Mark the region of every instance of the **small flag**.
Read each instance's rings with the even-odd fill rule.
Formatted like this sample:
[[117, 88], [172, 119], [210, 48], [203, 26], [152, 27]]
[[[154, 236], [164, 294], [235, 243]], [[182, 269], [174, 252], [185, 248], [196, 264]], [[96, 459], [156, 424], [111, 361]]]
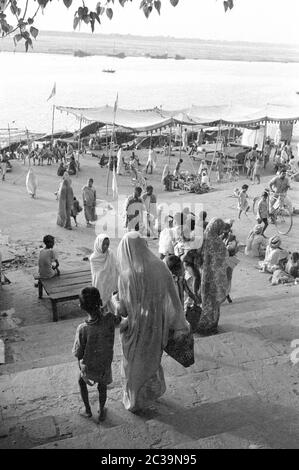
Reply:
[[112, 186], [113, 197], [115, 200], [118, 196], [117, 177], [116, 179], [116, 176], [115, 167], [113, 164], [113, 169]]
[[49, 97], [47, 100], [48, 101], [53, 97], [56, 95], [56, 83], [55, 81], [53, 88]]
[[115, 115], [117, 110], [118, 104], [118, 94], [117, 92], [116, 102], [115, 100], [114, 109], [114, 115]]

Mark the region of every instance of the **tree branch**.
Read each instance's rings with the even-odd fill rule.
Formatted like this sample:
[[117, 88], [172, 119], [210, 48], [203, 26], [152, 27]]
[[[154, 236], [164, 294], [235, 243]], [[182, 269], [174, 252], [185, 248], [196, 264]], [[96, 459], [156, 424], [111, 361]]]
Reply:
[[27, 11], [28, 5], [29, 0], [26, 0], [26, 4], [22, 20], [24, 21]]

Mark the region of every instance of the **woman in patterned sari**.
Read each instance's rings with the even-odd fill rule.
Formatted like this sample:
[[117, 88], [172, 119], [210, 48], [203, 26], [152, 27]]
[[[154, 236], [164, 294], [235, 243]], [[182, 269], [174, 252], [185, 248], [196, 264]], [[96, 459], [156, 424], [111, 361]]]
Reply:
[[72, 230], [71, 223], [71, 210], [74, 200], [73, 190], [71, 186], [71, 179], [66, 171], [58, 191], [59, 206], [57, 220], [57, 225], [61, 226], [69, 230]]
[[228, 253], [225, 245], [220, 237], [225, 227], [225, 222], [221, 219], [217, 218], [213, 218], [209, 223], [204, 233], [204, 239], [201, 251], [202, 264], [201, 268], [202, 272], [201, 283], [202, 312], [197, 331], [203, 334], [215, 334], [217, 330], [220, 314], [220, 305], [226, 298], [228, 286], [227, 271], [227, 263]]
[[165, 393], [166, 388], [161, 361], [163, 351], [168, 341], [169, 330], [173, 330], [175, 339], [189, 332], [189, 325], [185, 319], [183, 308], [176, 290], [172, 276], [166, 265], [153, 254], [148, 247], [145, 239], [135, 230], [126, 234], [121, 241], [118, 248], [117, 257], [119, 265], [119, 300], [117, 307], [120, 314], [126, 317], [121, 326], [121, 337], [123, 353], [122, 372], [124, 379], [124, 389], [123, 402], [126, 409], [133, 412], [143, 409]]

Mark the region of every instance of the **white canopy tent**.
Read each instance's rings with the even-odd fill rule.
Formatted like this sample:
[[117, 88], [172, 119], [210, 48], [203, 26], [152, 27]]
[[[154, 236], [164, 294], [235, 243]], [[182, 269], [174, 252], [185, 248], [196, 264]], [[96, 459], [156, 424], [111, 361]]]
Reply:
[[189, 108], [174, 111], [157, 108], [146, 110], [133, 110], [118, 108], [115, 114], [115, 123], [114, 120], [114, 108], [108, 105], [100, 107], [90, 108], [81, 108], [58, 106], [55, 108], [59, 111], [74, 115], [79, 119], [88, 123], [93, 122], [99, 122], [105, 125], [113, 125], [131, 130], [137, 132], [151, 132], [162, 128], [180, 125], [192, 126], [201, 125], [209, 126], [230, 125], [238, 127], [249, 127], [263, 123], [272, 123], [289, 122], [296, 123], [299, 119], [299, 106], [292, 106], [276, 104], [268, 104], [261, 108], [236, 105], [200, 106], [193, 105]]

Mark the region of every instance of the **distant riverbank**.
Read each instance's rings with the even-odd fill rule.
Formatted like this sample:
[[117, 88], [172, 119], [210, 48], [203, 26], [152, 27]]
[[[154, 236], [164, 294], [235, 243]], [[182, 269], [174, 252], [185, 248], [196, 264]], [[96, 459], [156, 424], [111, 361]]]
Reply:
[[[78, 57], [91, 56], [113, 56], [121, 60], [127, 57], [149, 57], [163, 60], [172, 59], [215, 60], [261, 62], [299, 63], [299, 45], [261, 44], [257, 43], [208, 41], [197, 39], [184, 39], [168, 37], [146, 37], [126, 35], [109, 35], [78, 33], [52, 32], [40, 32], [34, 47], [30, 52], [39, 53], [74, 55]], [[24, 45], [20, 42], [16, 48], [12, 38], [0, 39], [0, 51], [11, 52], [25, 52]]]

